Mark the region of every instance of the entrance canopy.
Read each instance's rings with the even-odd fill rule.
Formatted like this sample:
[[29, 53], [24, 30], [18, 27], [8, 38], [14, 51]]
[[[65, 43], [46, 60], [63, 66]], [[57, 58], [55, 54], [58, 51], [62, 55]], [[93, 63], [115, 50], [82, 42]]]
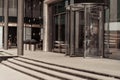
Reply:
[[77, 4], [72, 4], [68, 6], [66, 6], [66, 9], [68, 10], [72, 9], [70, 10], [75, 11], [80, 10], [78, 11], [84, 10], [85, 7], [92, 8], [99, 8], [101, 6], [107, 6], [103, 3], [75, 3]]

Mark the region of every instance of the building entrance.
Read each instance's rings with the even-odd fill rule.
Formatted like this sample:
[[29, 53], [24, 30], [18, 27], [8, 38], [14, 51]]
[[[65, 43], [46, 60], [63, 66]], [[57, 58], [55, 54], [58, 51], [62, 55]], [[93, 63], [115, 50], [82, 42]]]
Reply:
[[15, 47], [16, 49], [17, 45], [17, 27], [9, 27], [8, 30], [9, 28], [8, 35], [8, 48], [14, 48]]
[[66, 28], [65, 23], [65, 19], [66, 15], [65, 8], [65, 1], [59, 1], [61, 2], [57, 2], [57, 3], [52, 5], [52, 20], [54, 20], [50, 22], [52, 22], [52, 28], [53, 26], [52, 33], [53, 34], [52, 36], [53, 38], [52, 37], [53, 47], [52, 48], [53, 52], [65, 53], [65, 45], [64, 47], [65, 43], [65, 26]]
[[66, 42], [67, 46], [66, 49], [67, 47], [66, 54], [72, 56], [73, 56], [77, 55], [86, 57], [91, 56], [100, 56], [104, 57], [104, 4], [92, 3], [76, 3], [78, 4], [73, 4], [69, 6], [67, 6], [67, 14], [66, 12], [67, 16], [67, 20], [66, 25], [67, 23], [66, 36]]
[[65, 52], [63, 47], [60, 45], [64, 45], [65, 43], [65, 13], [61, 13], [54, 16], [54, 49], [52, 49], [56, 52]]

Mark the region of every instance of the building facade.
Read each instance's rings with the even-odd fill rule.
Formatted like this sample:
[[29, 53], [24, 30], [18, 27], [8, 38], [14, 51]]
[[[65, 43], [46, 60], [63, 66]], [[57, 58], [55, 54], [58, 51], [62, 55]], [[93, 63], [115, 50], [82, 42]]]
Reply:
[[[49, 51], [62, 52], [68, 55], [72, 56], [81, 55], [85, 57], [88, 56], [96, 56], [94, 55], [104, 56], [104, 35], [103, 37], [104, 30], [104, 26], [105, 20], [104, 22], [105, 16], [105, 7], [109, 7], [108, 3], [109, 1], [102, 0], [104, 1], [98, 0], [96, 3], [96, 0], [91, 0], [86, 1], [82, 0], [58, 0], [56, 3], [56, 0], [46, 0], [44, 4], [47, 9], [43, 9], [47, 11], [46, 12], [44, 22], [47, 22], [44, 27], [47, 28], [45, 34], [50, 36], [46, 36], [44, 41], [48, 42], [44, 46], [45, 51]], [[100, 17], [102, 19], [97, 19]], [[96, 35], [96, 40], [95, 37], [95, 36], [92, 35]], [[94, 53], [98, 53], [99, 54], [94, 54]], [[94, 31], [94, 33], [91, 32]], [[48, 38], [46, 39], [45, 39], [46, 37]], [[51, 28], [53, 29], [48, 29]], [[47, 13], [47, 17], [46, 15]], [[94, 15], [91, 15], [92, 14]], [[92, 16], [94, 17], [91, 17]]]
[[[66, 55], [73, 56], [85, 56], [83, 57], [90, 56], [97, 56], [106, 57], [109, 52], [109, 48], [119, 49], [120, 42], [119, 37], [119, 21], [120, 15], [119, 7], [120, 1], [118, 0], [25, 0], [24, 3], [24, 18], [23, 37], [25, 37], [21, 41], [34, 39], [35, 40], [39, 43], [43, 42], [42, 43], [42, 47], [43, 51], [49, 51], [63, 53]], [[18, 13], [18, 1], [16, 0], [9, 0], [8, 9], [9, 10], [5, 11], [5, 2], [4, 0], [0, 0], [0, 36], [1, 38], [0, 43], [1, 47], [7, 45], [5, 46], [9, 45], [4, 43], [11, 38], [12, 38], [12, 43], [17, 43], [18, 40], [14, 40], [14, 39], [17, 35], [18, 38], [17, 31], [18, 33], [17, 28]], [[3, 36], [6, 32], [5, 31], [5, 24], [7, 23], [8, 28], [7, 37]], [[7, 18], [9, 18], [7, 22], [5, 22]], [[5, 12], [7, 16], [5, 18]]]
[[[25, 0], [24, 3], [25, 4], [24, 7], [24, 28], [23, 26], [24, 30], [23, 28], [24, 32], [23, 30], [24, 33], [23, 38], [24, 36], [24, 40], [29, 40], [34, 39], [39, 42], [41, 38], [42, 39], [43, 39], [42, 35], [43, 37], [43, 1], [41, 0], [34, 0], [36, 1], [30, 0]], [[7, 14], [8, 12], [7, 16], [8, 15], [7, 19], [8, 17], [8, 35], [7, 33], [8, 41], [10, 38], [12, 45], [13, 46], [15, 47], [17, 43], [17, 39], [16, 41], [17, 35], [17, 25], [18, 19], [17, 21], [18, 17], [18, 0], [8, 0], [8, 7]], [[5, 14], [5, 2], [4, 0], [0, 0], [0, 21], [1, 38], [0, 42], [1, 41], [0, 45], [1, 45], [0, 47], [2, 47], [4, 42], [4, 26], [5, 18], [4, 20], [5, 16], [4, 18]]]

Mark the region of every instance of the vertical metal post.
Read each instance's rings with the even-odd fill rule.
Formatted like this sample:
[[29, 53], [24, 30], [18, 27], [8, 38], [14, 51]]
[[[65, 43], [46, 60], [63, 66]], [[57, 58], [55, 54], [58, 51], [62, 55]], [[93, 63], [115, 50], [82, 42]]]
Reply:
[[[3, 26], [4, 22], [4, 0], [2, 0], [2, 27], [3, 29], [4, 30], [4, 24]], [[2, 46], [4, 49], [4, 43], [3, 45], [4, 39], [4, 34], [2, 35], [2, 39], [3, 37], [2, 42], [3, 46]], [[5, 32], [3, 31], [3, 33]]]
[[23, 55], [23, 34], [24, 20], [24, 0], [18, 0], [18, 21], [17, 34], [17, 47], [18, 45], [17, 54], [19, 55]]
[[[58, 22], [57, 20], [58, 26], [58, 41], [61, 41], [61, 30], [60, 32], [61, 28], [61, 24], [60, 21], [61, 17], [62, 16], [58, 15]], [[59, 47], [59, 49], [60, 49], [60, 48]]]
[[4, 0], [4, 49], [7, 50], [8, 48], [8, 12], [9, 14], [8, 8], [9, 10], [8, 5], [9, 7], [8, 3], [9, 1], [8, 0]]
[[100, 57], [104, 57], [104, 10], [102, 5], [100, 12], [99, 13], [100, 20], [99, 18], [99, 54], [102, 56]]
[[86, 57], [87, 53], [87, 43], [86, 39], [87, 35], [87, 8], [85, 4], [84, 7], [84, 59]]
[[31, 15], [30, 18], [32, 19], [30, 19], [31, 31], [31, 38], [33, 38], [33, 32], [32, 34], [33, 28], [32, 29], [33, 23], [33, 0], [30, 1], [31, 10], [29, 11], [31, 11], [30, 14]]
[[[106, 29], [107, 33], [107, 45], [106, 43], [107, 49], [107, 53], [105, 49], [104, 51], [104, 54], [109, 53], [109, 46], [110, 48], [109, 43], [110, 37], [109, 33], [110, 35], [109, 25], [110, 15], [110, 11], [109, 7], [106, 11], [107, 13], [106, 17], [107, 15], [107, 19], [106, 24], [108, 24], [104, 27], [107, 27], [107, 31]], [[105, 47], [104, 46], [104, 48], [105, 48]]]
[[110, 47], [109, 43], [110, 37], [110, 24], [109, 26], [110, 18], [110, 9], [108, 9], [108, 23], [107, 21], [108, 26], [107, 31], [108, 31], [107, 35], [108, 33], [108, 53], [109, 51], [109, 47]]
[[65, 23], [65, 42], [66, 46], [65, 50], [66, 48], [65, 55], [69, 55], [69, 44], [70, 46], [69, 41], [69, 11], [67, 9], [68, 4], [68, 0], [66, 0], [65, 4], [66, 8]]

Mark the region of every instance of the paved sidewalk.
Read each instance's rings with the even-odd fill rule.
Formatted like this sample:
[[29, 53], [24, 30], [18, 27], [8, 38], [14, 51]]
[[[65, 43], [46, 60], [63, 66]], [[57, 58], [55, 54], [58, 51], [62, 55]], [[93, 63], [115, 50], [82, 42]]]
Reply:
[[[25, 55], [24, 53], [24, 57], [25, 57], [38, 60], [51, 63], [56, 64], [62, 65], [75, 68], [80, 69], [91, 71], [102, 73], [113, 75], [120, 76], [120, 60], [114, 60], [110, 59], [98, 58], [89, 57], [85, 58], [81, 57], [73, 57], [65, 56], [64, 54], [56, 53], [49, 52], [37, 51], [24, 51]], [[0, 49], [0, 51], [3, 51], [8, 52], [12, 54], [17, 55], [17, 51], [16, 49], [12, 49], [6, 50]]]

